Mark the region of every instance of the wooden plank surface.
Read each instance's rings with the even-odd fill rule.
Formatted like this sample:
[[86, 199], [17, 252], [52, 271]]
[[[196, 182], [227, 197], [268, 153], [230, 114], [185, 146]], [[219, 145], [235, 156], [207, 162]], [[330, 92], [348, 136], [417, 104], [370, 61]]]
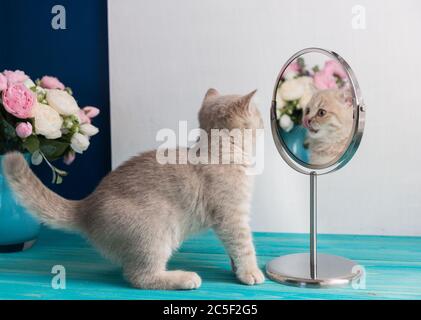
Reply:
[[[120, 269], [104, 259], [80, 236], [44, 228], [35, 246], [25, 252], [9, 254], [0, 254], [0, 299], [421, 299], [421, 237], [354, 236], [350, 235], [320, 235], [319, 252], [341, 255], [356, 261], [366, 269], [366, 289], [355, 290], [351, 287], [330, 289], [309, 289], [286, 286], [267, 280], [264, 284], [256, 286], [246, 286], [238, 283], [230, 268], [229, 260], [221, 244], [211, 232], [196, 236], [185, 242], [181, 249], [174, 256], [169, 265], [171, 269], [179, 268], [198, 272], [203, 281], [201, 288], [193, 291], [158, 291], [142, 290], [131, 288], [122, 277]], [[259, 265], [263, 268], [266, 262], [277, 256], [291, 253], [306, 252], [308, 248], [308, 236], [301, 234], [255, 233], [254, 237], [258, 254]], [[51, 283], [53, 276], [51, 270], [54, 265], [63, 265], [66, 270], [66, 290], [53, 289]]]

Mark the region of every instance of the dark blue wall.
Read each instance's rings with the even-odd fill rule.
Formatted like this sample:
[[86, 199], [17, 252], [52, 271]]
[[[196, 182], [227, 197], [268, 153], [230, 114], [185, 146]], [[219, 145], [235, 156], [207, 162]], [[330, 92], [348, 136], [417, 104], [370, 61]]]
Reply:
[[[100, 133], [92, 138], [90, 148], [82, 155], [78, 155], [76, 161], [70, 166], [64, 165], [60, 160], [56, 161], [55, 165], [68, 171], [70, 176], [65, 177], [63, 184], [58, 186], [51, 184], [51, 173], [45, 164], [33, 169], [46, 185], [67, 198], [78, 199], [84, 197], [92, 191], [101, 179], [110, 170], [111, 162], [110, 139], [109, 102], [108, 47], [107, 32], [107, 0], [0, 0], [0, 23], [1, 27], [0, 48], [0, 71], [7, 69], [18, 69], [23, 70], [34, 79], [46, 75], [55, 75], [66, 85], [71, 87], [80, 106], [90, 105], [97, 106], [101, 111], [101, 115], [94, 119], [94, 125], [100, 128]], [[51, 26], [51, 21], [54, 16], [51, 12], [52, 7], [58, 4], [62, 5], [66, 8], [67, 30], [54, 30]]]

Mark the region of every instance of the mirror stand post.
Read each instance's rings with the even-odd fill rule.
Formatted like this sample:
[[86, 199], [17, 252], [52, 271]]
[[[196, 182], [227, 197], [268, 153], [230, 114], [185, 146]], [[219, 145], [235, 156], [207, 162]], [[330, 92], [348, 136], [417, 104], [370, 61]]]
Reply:
[[310, 179], [310, 248], [309, 253], [304, 253], [292, 254], [279, 257], [268, 262], [266, 266], [266, 272], [271, 279], [284, 284], [302, 287], [313, 287], [317, 288], [324, 287], [331, 287], [348, 285], [353, 281], [359, 279], [362, 275], [362, 268], [357, 268], [357, 264], [351, 260], [338, 256], [328, 254], [318, 253], [317, 246], [317, 172], [310, 172]]
[[310, 175], [310, 274], [312, 279], [317, 279], [317, 176], [316, 172], [311, 172]]

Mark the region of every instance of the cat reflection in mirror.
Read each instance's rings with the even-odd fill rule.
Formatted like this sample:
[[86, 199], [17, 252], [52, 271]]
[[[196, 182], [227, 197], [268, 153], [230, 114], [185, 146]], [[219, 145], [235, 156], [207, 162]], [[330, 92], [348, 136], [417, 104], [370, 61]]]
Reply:
[[347, 145], [352, 130], [353, 120], [353, 113], [352, 96], [349, 88], [342, 88], [338, 89], [332, 89], [322, 90], [315, 93], [305, 108], [302, 121], [304, 127], [308, 129], [306, 144], [308, 146], [310, 154], [310, 163], [316, 165], [325, 165], [332, 161], [344, 151]]
[[[65, 199], [46, 188], [33, 173], [20, 153], [10, 153], [5, 156], [3, 167], [9, 183], [20, 201], [28, 210], [50, 226], [79, 231], [106, 256], [122, 266], [125, 277], [134, 287], [148, 289], [195, 289], [201, 285], [201, 279], [197, 273], [181, 270], [167, 270], [167, 262], [186, 237], [205, 228], [213, 228], [228, 251], [237, 277], [244, 284], [251, 285], [263, 283], [264, 276], [257, 264], [251, 231], [248, 223], [252, 188], [252, 176], [246, 174], [247, 164], [161, 164], [157, 162], [156, 151], [149, 151], [132, 158], [107, 175], [92, 194], [83, 200], [75, 201]], [[243, 96], [237, 95], [220, 95], [216, 89], [209, 89], [205, 96], [199, 114], [200, 128], [209, 133], [212, 128], [230, 130], [234, 128], [258, 130], [264, 127], [259, 110], [252, 100], [255, 91]], [[232, 152], [228, 150], [217, 152]]]

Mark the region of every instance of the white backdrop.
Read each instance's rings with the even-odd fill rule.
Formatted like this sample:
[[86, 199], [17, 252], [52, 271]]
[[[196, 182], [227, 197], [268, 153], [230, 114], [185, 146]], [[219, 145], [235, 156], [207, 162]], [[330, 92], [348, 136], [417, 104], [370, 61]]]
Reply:
[[[319, 230], [325, 233], [408, 235], [421, 235], [421, 172], [419, 168], [421, 157], [421, 40], [421, 2], [416, 0], [394, 1], [375, 0], [365, 1], [348, 1], [210, 0], [140, 0], [109, 0], [109, 22], [113, 167], [134, 154], [160, 145], [154, 137], [160, 128], [178, 128], [178, 120], [188, 120], [190, 129], [197, 126], [197, 112], [207, 87], [216, 87], [223, 93], [246, 93], [258, 87], [257, 100], [265, 118], [265, 169], [263, 174], [257, 177], [253, 205], [252, 226], [255, 231], [308, 232], [308, 177], [296, 173], [283, 162], [273, 145], [269, 124], [269, 110], [273, 86], [280, 68], [290, 55], [305, 47], [316, 46], [334, 50], [347, 60], [357, 75], [368, 108], [366, 128], [361, 146], [353, 160], [341, 171], [319, 178]], [[352, 9], [357, 4], [365, 7], [366, 29], [354, 29], [352, 25], [353, 14]]]

